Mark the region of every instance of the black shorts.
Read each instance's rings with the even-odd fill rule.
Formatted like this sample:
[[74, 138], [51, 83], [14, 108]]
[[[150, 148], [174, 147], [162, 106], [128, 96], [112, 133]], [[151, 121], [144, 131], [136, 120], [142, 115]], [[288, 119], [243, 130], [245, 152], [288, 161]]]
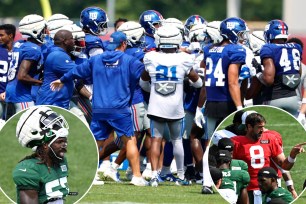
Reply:
[[225, 102], [211, 101], [207, 101], [205, 105], [204, 115], [209, 117], [220, 118], [224, 118], [226, 117], [235, 111], [236, 111], [236, 108], [235, 104], [231, 101], [232, 102]]

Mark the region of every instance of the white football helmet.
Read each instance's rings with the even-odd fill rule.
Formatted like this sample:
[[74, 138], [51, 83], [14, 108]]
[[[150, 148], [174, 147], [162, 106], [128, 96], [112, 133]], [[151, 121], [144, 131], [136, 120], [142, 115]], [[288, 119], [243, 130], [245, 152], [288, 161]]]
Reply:
[[131, 21], [129, 21], [124, 23], [116, 30], [119, 31], [120, 31], [126, 34], [128, 42], [128, 44], [132, 47], [136, 44], [140, 44], [140, 45], [144, 44], [145, 40], [144, 38], [145, 34], [145, 31], [143, 27], [137, 22]]
[[66, 16], [62, 14], [54, 14], [48, 19], [47, 23], [47, 27], [49, 31], [50, 35], [51, 38], [53, 39], [56, 32], [64, 26], [67, 25], [72, 25], [73, 23], [73, 21], [69, 20], [70, 19]]
[[180, 31], [183, 37], [184, 31], [184, 24], [181, 22], [183, 21], [181, 21], [176, 18], [168, 18], [162, 21], [163, 26], [164, 25], [171, 25], [178, 28]]
[[63, 116], [59, 115], [50, 108], [46, 106], [34, 106], [25, 111], [20, 117], [16, 127], [16, 136], [20, 144], [24, 147], [32, 148], [49, 142], [49, 147], [58, 137], [68, 137], [68, 131], [69, 127], [66, 121]]
[[264, 31], [253, 31], [251, 35], [249, 37], [250, 47], [255, 55], [259, 55], [260, 50], [264, 44], [266, 44], [264, 37]]
[[161, 48], [179, 48], [183, 40], [182, 36], [179, 29], [173, 26], [167, 25], [162, 25], [164, 26], [160, 27], [154, 35], [156, 47]]
[[223, 40], [223, 36], [222, 38], [220, 31], [220, 27], [221, 21], [212, 21], [207, 24], [206, 30], [207, 34], [211, 41], [211, 43], [219, 43]]
[[85, 53], [83, 52], [85, 49], [85, 33], [81, 30], [83, 29], [75, 24], [71, 24], [73, 25], [66, 25], [59, 29], [60, 30], [67, 30], [71, 32], [75, 41], [75, 45], [74, 50], [70, 53], [77, 57], [81, 55], [79, 54]]
[[43, 43], [43, 39], [45, 34], [46, 22], [42, 16], [35, 14], [31, 14], [22, 18], [22, 19], [19, 23], [19, 30], [22, 35], [26, 38], [30, 37], [36, 39], [38, 42]]
[[207, 36], [206, 33], [206, 24], [197, 24], [195, 25], [190, 29], [189, 34], [189, 41], [192, 42], [201, 42], [205, 41]]

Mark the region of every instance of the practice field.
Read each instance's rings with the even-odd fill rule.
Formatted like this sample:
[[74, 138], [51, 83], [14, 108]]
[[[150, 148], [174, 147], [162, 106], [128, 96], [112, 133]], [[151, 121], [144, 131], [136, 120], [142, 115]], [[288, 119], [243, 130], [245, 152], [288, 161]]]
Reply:
[[[90, 187], [95, 175], [98, 158], [96, 143], [89, 129], [74, 115], [65, 110], [53, 107], [52, 108], [53, 110], [64, 116], [69, 125], [69, 131], [67, 152], [66, 155], [68, 163], [68, 169], [69, 173], [68, 178], [68, 184], [71, 192], [78, 192], [78, 196], [68, 196], [65, 203], [70, 204], [74, 203], [84, 195]], [[16, 125], [21, 114], [18, 114], [6, 123], [0, 134], [1, 141], [0, 146], [0, 162], [1, 166], [0, 175], [0, 185], [2, 189], [12, 200], [16, 201], [16, 188], [12, 178], [12, 173], [14, 168], [19, 161], [27, 155], [31, 155], [33, 153], [31, 149], [22, 147], [18, 142], [16, 135]], [[2, 196], [0, 198], [0, 203], [10, 203], [10, 201]]]

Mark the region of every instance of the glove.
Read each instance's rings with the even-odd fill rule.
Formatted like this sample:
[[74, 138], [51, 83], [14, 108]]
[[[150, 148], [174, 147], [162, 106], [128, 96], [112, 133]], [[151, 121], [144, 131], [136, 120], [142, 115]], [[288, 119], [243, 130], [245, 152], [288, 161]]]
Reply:
[[198, 42], [191, 42], [187, 49], [188, 52], [200, 51], [201, 49], [200, 43]]
[[199, 68], [196, 70], [197, 74], [201, 77], [204, 77], [205, 73], [205, 72], [204, 68]]
[[198, 127], [203, 128], [202, 125], [203, 124], [205, 124], [205, 119], [202, 112], [202, 108], [197, 107], [195, 116], [194, 121], [195, 123]]
[[253, 68], [255, 68], [256, 72], [257, 73], [252, 76], [254, 76], [258, 73], [261, 72], [262, 72], [262, 68], [260, 64], [259, 64], [255, 58], [253, 58], [252, 63]]
[[301, 113], [300, 112], [297, 118], [298, 121], [305, 127], [306, 127], [306, 121], [305, 114]]

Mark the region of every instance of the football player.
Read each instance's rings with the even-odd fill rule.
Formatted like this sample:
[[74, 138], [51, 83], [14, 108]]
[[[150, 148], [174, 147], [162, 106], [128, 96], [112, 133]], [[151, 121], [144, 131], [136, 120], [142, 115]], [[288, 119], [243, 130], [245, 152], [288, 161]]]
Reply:
[[40, 46], [45, 42], [43, 41], [46, 30], [46, 22], [43, 17], [35, 14], [31, 14], [24, 17], [19, 23], [19, 30], [23, 36], [27, 38], [27, 40], [21, 40], [15, 43], [13, 49], [12, 60], [8, 72], [8, 83], [6, 89], [6, 102], [13, 103], [17, 112], [34, 105], [34, 102], [31, 93], [31, 86], [38, 86], [42, 84], [42, 81], [37, 79], [33, 78], [38, 72], [43, 62], [43, 59]]
[[299, 106], [299, 99], [296, 93], [296, 89], [300, 82], [300, 78], [301, 56], [302, 50], [300, 45], [296, 43], [286, 43], [288, 36], [288, 27], [286, 23], [280, 20], [272, 20], [265, 26], [264, 36], [267, 43], [262, 48], [260, 52], [261, 62], [264, 67], [264, 69], [259, 77], [259, 79], [264, 85], [262, 93], [264, 104], [278, 107], [283, 109], [296, 116]]
[[151, 186], [156, 187], [158, 186], [158, 175], [157, 168], [162, 140], [165, 127], [168, 126], [170, 133], [170, 137], [173, 147], [173, 153], [176, 161], [178, 178], [176, 180], [176, 185], [189, 185], [190, 183], [185, 180], [184, 171], [184, 153], [182, 141], [182, 137], [184, 122], [183, 97], [183, 79], [187, 76], [192, 82], [194, 87], [198, 88], [202, 86], [202, 81], [194, 70], [192, 69], [194, 57], [184, 52], [177, 53], [178, 50], [182, 42], [182, 36], [179, 30], [173, 26], [163, 26], [157, 30], [155, 37], [155, 42], [158, 48], [162, 52], [155, 52], [153, 51], [146, 54], [144, 58], [145, 70], [142, 75], [140, 81], [140, 86], [145, 90], [150, 93], [150, 98], [148, 106], [148, 116], [151, 120], [151, 133], [152, 137], [151, 152], [152, 178], [150, 182]]
[[23, 147], [31, 148], [36, 147], [35, 151], [32, 155], [27, 156], [18, 163], [13, 171], [13, 178], [17, 191], [17, 203], [23, 203], [27, 204], [36, 203], [64, 203], [64, 199], [68, 195], [69, 191], [67, 180], [68, 174], [68, 166], [66, 157], [68, 132], [69, 127], [65, 119], [50, 108], [45, 106], [38, 106], [30, 108], [21, 115], [17, 124], [16, 135], [19, 142]]
[[139, 18], [139, 22], [141, 25], [145, 30], [146, 37], [145, 38], [146, 45], [145, 48], [145, 52], [148, 52], [156, 49], [155, 41], [154, 38], [154, 34], [159, 27], [161, 27], [163, 19], [163, 17], [158, 11], [152, 10], [146, 10], [141, 14]]
[[144, 186], [148, 184], [146, 182], [141, 176], [139, 164], [139, 155], [133, 130], [130, 106], [131, 97], [140, 76], [145, 66], [136, 58], [126, 54], [124, 52], [127, 46], [127, 38], [124, 33], [117, 31], [110, 36], [110, 42], [107, 47], [108, 51], [101, 54], [86, 61], [62, 76], [60, 79], [51, 83], [52, 90], [56, 90], [64, 85], [63, 83], [68, 83], [76, 78], [90, 78], [93, 82], [93, 119], [90, 126], [95, 137], [96, 141], [105, 141], [109, 136], [112, 131], [116, 132], [118, 140], [117, 141], [123, 144], [118, 144], [119, 146], [123, 145], [126, 146], [126, 156], [130, 163], [133, 172], [133, 176], [131, 183], [137, 186]]
[[245, 121], [246, 131], [247, 131], [245, 136], [235, 136], [231, 138], [234, 143], [233, 158], [238, 159], [245, 161], [248, 165], [248, 169], [251, 179], [248, 189], [249, 198], [251, 203], [256, 202], [254, 204], [261, 203], [261, 194], [259, 190], [258, 184], [257, 177], [258, 172], [262, 167], [271, 166], [272, 160], [280, 167], [285, 170], [289, 170], [293, 167], [296, 157], [300, 152], [304, 151], [303, 147], [304, 143], [298, 144], [291, 149], [290, 155], [286, 158], [280, 145], [278, 140], [275, 135], [270, 132], [266, 132], [264, 128], [266, 122], [264, 117], [258, 113], [251, 113], [246, 117]]
[[274, 168], [270, 167], [263, 167], [258, 173], [258, 184], [261, 191], [263, 193], [262, 198], [263, 204], [269, 203], [273, 199], [280, 199], [286, 202], [287, 203], [291, 203], [294, 199], [291, 194], [290, 192], [283, 188], [278, 186], [277, 179], [277, 173]]

